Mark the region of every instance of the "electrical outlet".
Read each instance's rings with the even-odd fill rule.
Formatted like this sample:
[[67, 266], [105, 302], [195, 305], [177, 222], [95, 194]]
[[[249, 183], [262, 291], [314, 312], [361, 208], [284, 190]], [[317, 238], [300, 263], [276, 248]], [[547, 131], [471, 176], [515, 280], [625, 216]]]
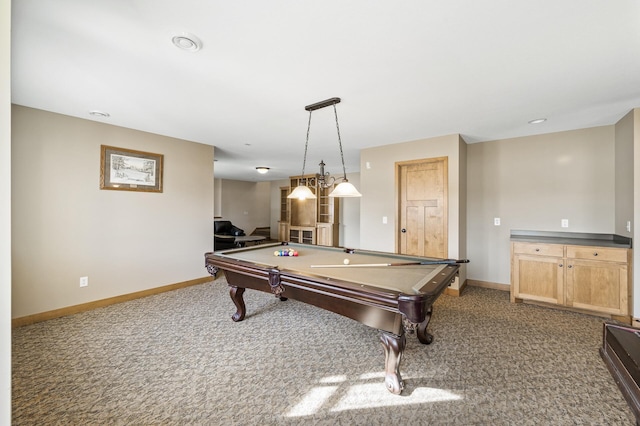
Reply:
[[497, 217], [495, 218], [494, 219], [494, 226], [500, 226], [501, 224], [501, 219]]
[[86, 276], [84, 277], [80, 277], [80, 279], [79, 283], [80, 287], [87, 287], [88, 285], [88, 277]]
[[561, 222], [561, 227], [564, 228], [568, 228], [569, 226], [569, 220], [567, 219], [562, 219]]
[[627, 232], [631, 232], [631, 221], [627, 221], [626, 228]]

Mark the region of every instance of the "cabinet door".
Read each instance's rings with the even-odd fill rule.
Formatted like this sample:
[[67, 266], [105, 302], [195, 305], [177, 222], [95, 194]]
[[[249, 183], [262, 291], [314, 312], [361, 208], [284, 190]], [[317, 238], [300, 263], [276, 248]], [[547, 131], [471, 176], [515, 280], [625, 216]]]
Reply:
[[629, 310], [628, 289], [628, 270], [627, 265], [609, 262], [578, 260], [569, 260], [567, 264], [567, 306], [617, 315], [628, 315]]
[[329, 193], [335, 188], [333, 186], [329, 188], [319, 188], [317, 194], [318, 198], [317, 199], [318, 208], [317, 209], [318, 214], [317, 221], [319, 223], [333, 223], [336, 221], [334, 217], [335, 209], [334, 204], [338, 202], [340, 198], [329, 197]]
[[315, 237], [315, 229], [302, 229], [301, 232], [300, 242], [306, 244], [316, 244]]
[[332, 226], [327, 224], [317, 224], [317, 244], [325, 246], [333, 246], [332, 231]]
[[553, 257], [522, 255], [513, 255], [512, 276], [512, 300], [519, 299], [524, 299], [537, 301], [554, 304], [564, 304], [564, 267], [562, 258]]
[[278, 237], [279, 241], [290, 241], [289, 232], [289, 226], [288, 222], [279, 222], [278, 227]]
[[290, 200], [287, 198], [290, 191], [289, 187], [280, 187], [280, 222], [289, 222]]

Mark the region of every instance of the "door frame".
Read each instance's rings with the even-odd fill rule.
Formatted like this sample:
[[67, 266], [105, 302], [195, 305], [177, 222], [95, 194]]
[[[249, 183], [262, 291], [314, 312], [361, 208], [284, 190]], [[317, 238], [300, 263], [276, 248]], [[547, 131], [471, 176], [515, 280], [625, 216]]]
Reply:
[[404, 166], [420, 163], [443, 161], [444, 163], [444, 179], [443, 183], [445, 191], [445, 195], [443, 201], [443, 216], [445, 231], [445, 241], [444, 245], [445, 249], [445, 257], [448, 256], [449, 249], [448, 245], [449, 239], [448, 214], [449, 216], [448, 205], [449, 190], [448, 183], [448, 156], [442, 156], [438, 157], [431, 157], [419, 159], [395, 162], [395, 198], [394, 202], [396, 207], [395, 212], [396, 216], [395, 221], [396, 226], [395, 231], [395, 252], [400, 254], [401, 242], [401, 237], [400, 233], [402, 212], [401, 213], [400, 194], [400, 169]]

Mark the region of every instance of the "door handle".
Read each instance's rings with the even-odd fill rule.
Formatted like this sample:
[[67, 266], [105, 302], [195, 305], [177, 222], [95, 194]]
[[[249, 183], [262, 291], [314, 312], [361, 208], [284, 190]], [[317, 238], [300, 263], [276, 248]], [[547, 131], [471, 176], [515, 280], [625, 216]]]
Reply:
[[401, 231], [402, 233], [406, 233], [406, 228], [402, 228]]

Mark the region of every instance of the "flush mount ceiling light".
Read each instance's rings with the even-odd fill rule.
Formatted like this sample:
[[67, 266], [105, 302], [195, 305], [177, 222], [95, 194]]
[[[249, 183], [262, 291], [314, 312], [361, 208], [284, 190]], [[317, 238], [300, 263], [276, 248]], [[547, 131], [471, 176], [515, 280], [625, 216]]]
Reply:
[[266, 174], [270, 169], [269, 167], [259, 166], [260, 167], [256, 167], [256, 171], [261, 174]]
[[544, 122], [548, 119], [544, 118], [537, 118], [539, 119], [535, 119], [528, 122], [528, 124], [539, 124]]
[[[342, 101], [340, 98], [335, 97], [313, 104], [306, 106], [305, 110], [309, 111], [309, 117], [301, 177], [304, 177], [311, 121], [312, 111], [329, 106], [333, 106], [340, 152], [342, 162], [343, 176], [336, 178], [342, 180], [329, 195], [329, 197], [360, 197], [362, 196], [352, 184], [348, 182], [346, 175], [346, 171], [337, 114], [336, 104]], [[325, 164], [322, 160], [319, 164], [321, 172], [316, 174], [316, 185], [320, 188], [326, 189], [332, 186], [336, 180], [337, 179], [324, 171]], [[301, 200], [317, 198], [315, 194], [311, 191], [304, 180], [301, 180], [301, 184], [290, 193], [287, 198], [296, 198]]]
[[100, 117], [105, 118], [110, 117], [110, 114], [97, 110], [91, 110], [93, 111], [89, 111], [89, 114], [96, 117]]
[[181, 33], [181, 34], [173, 36], [172, 41], [175, 46], [183, 50], [191, 52], [196, 52], [202, 48], [202, 43], [197, 37], [192, 34], [188, 33]]

